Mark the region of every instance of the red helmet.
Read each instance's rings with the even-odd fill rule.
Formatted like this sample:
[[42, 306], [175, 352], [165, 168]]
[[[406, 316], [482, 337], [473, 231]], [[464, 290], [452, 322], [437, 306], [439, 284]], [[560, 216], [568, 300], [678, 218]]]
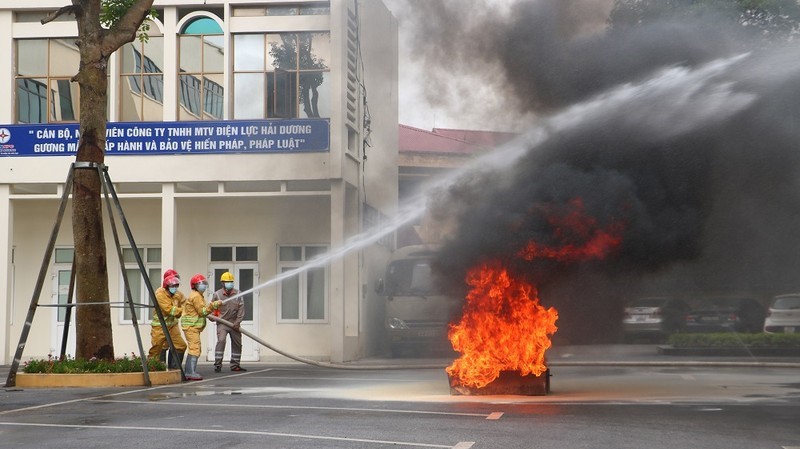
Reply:
[[192, 288], [193, 288], [198, 284], [202, 282], [207, 282], [205, 276], [201, 274], [195, 274], [191, 279], [190, 283]]
[[176, 276], [174, 277], [179, 277], [178, 273], [173, 269], [167, 269], [163, 274], [163, 279], [165, 280], [169, 277]]
[[163, 287], [166, 288], [170, 286], [179, 286], [180, 284], [180, 279], [176, 276], [172, 276], [165, 278], [163, 283]]

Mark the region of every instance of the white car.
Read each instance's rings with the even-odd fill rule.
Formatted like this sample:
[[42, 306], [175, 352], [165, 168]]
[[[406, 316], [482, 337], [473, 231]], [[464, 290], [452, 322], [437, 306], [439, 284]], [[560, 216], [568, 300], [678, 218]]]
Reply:
[[794, 294], [787, 294], [774, 297], [769, 307], [764, 325], [764, 332], [771, 333], [789, 333], [800, 332], [800, 293]]

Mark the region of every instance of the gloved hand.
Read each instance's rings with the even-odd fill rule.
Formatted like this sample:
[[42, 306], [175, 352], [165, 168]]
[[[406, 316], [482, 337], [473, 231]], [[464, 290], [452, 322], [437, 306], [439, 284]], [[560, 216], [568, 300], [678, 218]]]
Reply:
[[216, 310], [220, 308], [222, 303], [220, 300], [215, 300], [210, 303], [209, 306], [211, 310]]
[[174, 317], [178, 318], [181, 317], [182, 313], [182, 308], [180, 307], [176, 307], [174, 310]]
[[233, 328], [235, 331], [239, 331], [240, 329], [240, 324], [234, 324]]

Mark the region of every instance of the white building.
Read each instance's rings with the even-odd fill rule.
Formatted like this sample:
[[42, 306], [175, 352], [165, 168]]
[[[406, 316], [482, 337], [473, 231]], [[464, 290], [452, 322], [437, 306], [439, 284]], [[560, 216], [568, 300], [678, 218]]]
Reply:
[[[398, 98], [397, 21], [379, 0], [288, 1], [284, 0], [155, 0], [158, 18], [150, 27], [148, 41], [128, 44], [114, 54], [109, 65], [109, 132], [105, 162], [154, 285], [160, 285], [162, 271], [172, 267], [181, 274], [185, 294], [192, 274], [201, 273], [216, 280], [226, 269], [234, 273], [240, 291], [267, 284], [248, 295], [245, 327], [288, 353], [321, 360], [346, 361], [378, 353], [382, 337], [382, 307], [372, 290], [392, 243], [380, 242], [278, 283], [267, 282], [319, 254], [342, 248], [349, 240], [395, 213], [397, 205]], [[0, 53], [7, 55], [0, 81], [0, 135], [0, 355], [0, 365], [12, 362], [74, 155], [79, 103], [79, 87], [69, 79], [78, 72], [77, 27], [71, 15], [42, 26], [40, 20], [70, 0], [0, 0]], [[69, 207], [60, 229], [39, 303], [43, 305], [66, 301], [73, 249]], [[59, 352], [64, 308], [38, 307], [23, 358], [42, 357]], [[124, 248], [124, 268], [117, 259], [110, 227], [106, 216], [110, 303], [124, 300], [121, 269], [129, 270], [135, 300], [149, 302], [130, 247]], [[116, 355], [139, 353], [129, 311], [115, 306], [111, 309]], [[283, 358], [245, 338], [243, 361], [269, 361]], [[141, 308], [139, 320], [145, 350], [149, 347], [150, 309]], [[212, 324], [204, 333], [203, 355], [213, 354], [214, 332]]]

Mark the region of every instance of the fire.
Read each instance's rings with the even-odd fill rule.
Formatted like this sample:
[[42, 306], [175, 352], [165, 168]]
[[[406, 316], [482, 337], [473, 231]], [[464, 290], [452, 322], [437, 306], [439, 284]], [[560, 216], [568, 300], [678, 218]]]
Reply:
[[[537, 289], [529, 283], [512, 277], [498, 260], [471, 269], [467, 275], [467, 284], [471, 289], [467, 295], [462, 317], [458, 324], [452, 325], [448, 336], [454, 349], [462, 355], [446, 370], [452, 382], [466, 387], [483, 388], [500, 376], [501, 371], [515, 371], [524, 377], [531, 374], [538, 376], [546, 372], [545, 353], [551, 346], [551, 336], [557, 331], [558, 310], [543, 307], [539, 301]], [[515, 255], [524, 260], [546, 259], [561, 263], [574, 263], [604, 258], [619, 246], [624, 225], [614, 222], [604, 228], [598, 226], [597, 220], [586, 214], [581, 199], [575, 199], [558, 210], [550, 206], [543, 206], [548, 222], [553, 230], [553, 240], [559, 243], [553, 247], [531, 241]]]
[[550, 336], [557, 330], [555, 323], [559, 315], [554, 308], [545, 309], [539, 302], [536, 290], [528, 283], [514, 279], [497, 263], [483, 265], [474, 269], [468, 275], [467, 283], [473, 288], [467, 295], [462, 320], [450, 328], [449, 337], [455, 350], [461, 352], [462, 356], [446, 369], [451, 378], [458, 379], [463, 386], [482, 388], [498, 377], [501, 371], [516, 371], [525, 376], [530, 374], [539, 375], [546, 371], [544, 352], [551, 346]]

